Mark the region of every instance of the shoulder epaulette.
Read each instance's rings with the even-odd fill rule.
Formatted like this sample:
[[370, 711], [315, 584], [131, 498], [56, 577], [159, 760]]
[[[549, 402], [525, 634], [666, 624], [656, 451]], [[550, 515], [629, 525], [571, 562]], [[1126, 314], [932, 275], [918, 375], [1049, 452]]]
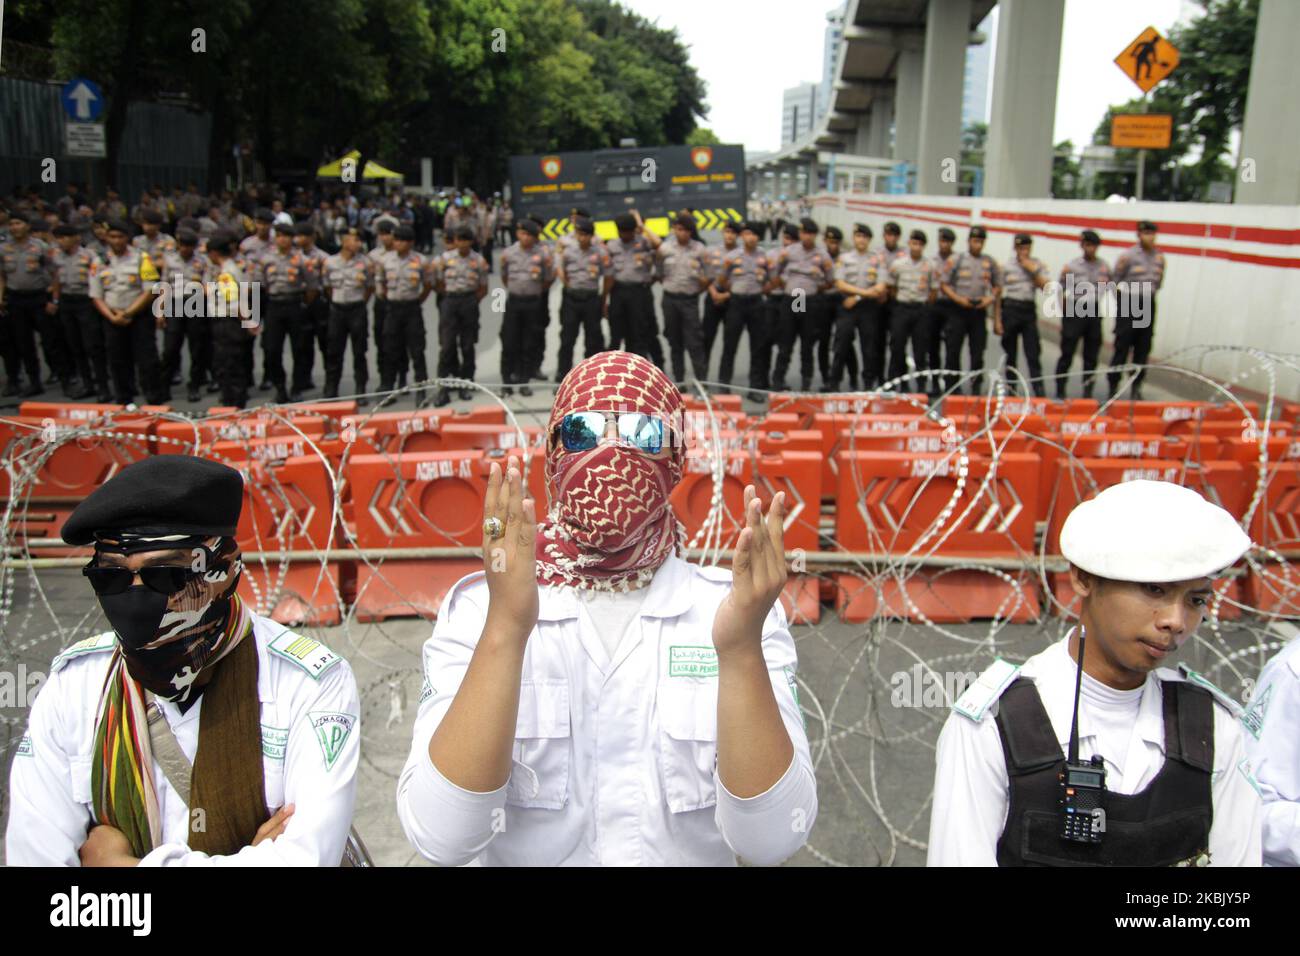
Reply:
[[82, 640], [75, 643], [64, 650], [55, 657], [51, 665], [51, 671], [58, 671], [69, 661], [75, 658], [88, 655], [112, 650], [117, 645], [117, 636], [112, 630]]
[[300, 635], [286, 629], [268, 644], [268, 651], [273, 655], [290, 662], [305, 671], [314, 679], [318, 680], [321, 676], [340, 662], [343, 659], [315, 639]]

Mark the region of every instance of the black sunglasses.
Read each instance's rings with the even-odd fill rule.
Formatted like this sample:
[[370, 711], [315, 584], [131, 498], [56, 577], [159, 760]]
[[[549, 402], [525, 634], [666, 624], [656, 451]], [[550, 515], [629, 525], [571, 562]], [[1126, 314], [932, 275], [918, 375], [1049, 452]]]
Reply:
[[125, 567], [96, 565], [92, 563], [82, 568], [82, 573], [88, 579], [96, 595], [110, 595], [123, 593], [132, 586], [134, 576], [138, 573], [145, 586], [157, 593], [171, 596], [185, 589], [191, 581], [201, 576], [204, 572], [194, 570], [190, 567], [162, 566], [147, 566], [140, 568], [138, 572]]

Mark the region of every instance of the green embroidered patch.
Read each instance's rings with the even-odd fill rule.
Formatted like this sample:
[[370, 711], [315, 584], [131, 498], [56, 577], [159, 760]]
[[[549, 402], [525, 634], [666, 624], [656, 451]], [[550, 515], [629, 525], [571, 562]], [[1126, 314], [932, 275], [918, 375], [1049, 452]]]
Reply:
[[669, 677], [691, 677], [698, 678], [718, 676], [718, 662], [716, 649], [709, 646], [669, 646]]

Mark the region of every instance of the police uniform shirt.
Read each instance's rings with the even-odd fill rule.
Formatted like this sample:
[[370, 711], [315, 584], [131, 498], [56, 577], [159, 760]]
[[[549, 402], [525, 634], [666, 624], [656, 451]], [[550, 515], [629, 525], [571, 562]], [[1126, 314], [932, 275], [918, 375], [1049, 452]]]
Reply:
[[777, 258], [775, 274], [782, 278], [786, 295], [793, 296], [800, 291], [809, 296], [819, 293], [823, 285], [829, 283], [833, 274], [833, 267], [829, 256], [822, 250], [816, 247], [807, 250], [800, 241], [782, 249]]
[[544, 284], [554, 279], [554, 262], [550, 248], [536, 240], [528, 250], [517, 241], [505, 249], [501, 255], [502, 270], [507, 291], [510, 295], [535, 296], [542, 294]]
[[444, 253], [434, 261], [436, 280], [444, 283], [446, 294], [456, 294], [474, 292], [487, 284], [489, 271], [487, 263], [479, 253], [470, 251], [463, 257], [458, 250], [451, 250]]
[[1003, 270], [1004, 281], [1003, 298], [1008, 300], [1033, 302], [1035, 298], [1036, 278], [1050, 279], [1050, 273], [1045, 265], [1039, 260], [1030, 257], [1024, 265], [1014, 254], [1007, 262]]
[[53, 278], [53, 270], [48, 246], [34, 236], [30, 235], [20, 243], [11, 239], [0, 246], [0, 265], [3, 269], [6, 288], [14, 292], [28, 292], [41, 291], [49, 288]]
[[259, 258], [260, 281], [269, 295], [276, 297], [300, 294], [306, 291], [310, 277], [303, 257], [299, 251], [294, 249], [287, 253], [281, 253], [276, 247], [263, 252]]
[[160, 264], [167, 254], [176, 252], [176, 244], [173, 238], [159, 231], [152, 239], [143, 233], [134, 237], [131, 242], [132, 245], [148, 254], [155, 264]]
[[382, 291], [378, 288], [382, 281], [383, 271], [385, 267], [385, 257], [396, 254], [395, 250], [386, 249], [381, 243], [366, 253], [371, 263], [372, 271], [376, 284], [377, 291]]
[[756, 249], [751, 254], [742, 245], [724, 254], [721, 270], [727, 284], [727, 290], [736, 295], [752, 295], [761, 293], [770, 276], [770, 261], [763, 251]]
[[854, 247], [842, 251], [836, 263], [834, 280], [841, 281], [859, 288], [869, 288], [878, 284], [885, 267], [881, 256], [878, 251], [869, 249], [860, 253]]
[[951, 269], [956, 260], [957, 253], [951, 251], [946, 258], [937, 252], [932, 258], [936, 268], [935, 283], [937, 294], [937, 299], [951, 301], [947, 294], [942, 291], [941, 284], [951, 283]]
[[111, 309], [123, 310], [129, 307], [149, 285], [159, 279], [159, 273], [149, 258], [138, 249], [129, 246], [120, 258], [110, 251], [92, 266], [89, 287], [90, 298], [101, 300]]
[[1246, 750], [1263, 798], [1262, 843], [1264, 865], [1300, 867], [1300, 640], [1293, 639], [1264, 666], [1241, 718]]
[[683, 294], [696, 294], [702, 291], [700, 280], [707, 278], [706, 248], [699, 240], [690, 239], [683, 245], [674, 236], [663, 241], [655, 252], [662, 271], [663, 289], [666, 293]]
[[[948, 715], [937, 744], [935, 783], [927, 862], [931, 866], [996, 866], [997, 845], [1007, 820], [1010, 783], [995, 715], [987, 711], [978, 722], [955, 712]], [[1107, 790], [1128, 796], [1148, 787], [1163, 765], [1165, 737], [1160, 680], [1183, 681], [1179, 671], [1161, 667], [1148, 675], [1144, 684], [1134, 691], [1117, 691], [1084, 674], [1079, 716], [1079, 752], [1082, 762], [1099, 753], [1105, 762]], [[1214, 703], [1214, 762], [1211, 789], [1213, 818], [1209, 838], [1210, 866], [1259, 866], [1261, 861], [1261, 802], [1248, 767], [1241, 728], [1226, 708]], [[1027, 661], [1018, 676], [1033, 679], [1064, 756], [1070, 735], [1077, 665], [1069, 654], [1068, 636]]]
[[567, 287], [575, 291], [598, 291], [600, 278], [610, 273], [610, 258], [607, 252], [593, 241], [585, 251], [575, 242], [564, 248], [561, 259], [561, 264]]
[[194, 251], [188, 259], [182, 257], [179, 252], [170, 253], [162, 262], [162, 281], [169, 283], [174, 281], [174, 276], [180, 274], [182, 283], [195, 282], [202, 283], [205, 279], [208, 268], [211, 264], [210, 260]]
[[323, 271], [325, 262], [329, 259], [329, 254], [314, 244], [309, 250], [298, 249], [303, 258], [309, 275], [309, 288], [320, 290], [323, 286]]
[[50, 261], [55, 274], [59, 282], [61, 295], [88, 295], [90, 274], [97, 257], [86, 248], [79, 246], [70, 253], [65, 253], [61, 247], [55, 249], [51, 252]]
[[1116, 261], [1113, 273], [1115, 283], [1119, 286], [1126, 287], [1150, 286], [1153, 293], [1159, 291], [1162, 285], [1166, 262], [1164, 254], [1155, 249], [1149, 253], [1138, 243], [1123, 252]]
[[372, 289], [374, 285], [374, 273], [372, 261], [369, 257], [355, 254], [349, 258], [340, 253], [327, 257], [322, 268], [322, 287], [329, 291], [331, 301], [340, 305], [364, 302], [367, 289]]
[[[1090, 261], [1083, 255], [1069, 261], [1062, 269], [1059, 280], [1062, 291], [1062, 295], [1072, 300], [1088, 294], [1096, 304], [1098, 295], [1097, 285], [1111, 283], [1111, 269], [1102, 258], [1097, 257]], [[1094, 310], [1098, 307], [1095, 303]]]
[[412, 250], [405, 256], [399, 255], [396, 251], [382, 259], [382, 270], [376, 277], [376, 283], [385, 298], [391, 302], [404, 302], [415, 301], [419, 299], [426, 284], [431, 284], [429, 265], [421, 254]]
[[210, 293], [213, 297], [218, 311], [214, 317], [246, 318], [239, 315], [240, 301], [240, 288], [244, 283], [252, 281], [250, 276], [257, 267], [240, 257], [228, 257], [219, 265], [209, 262], [206, 272], [207, 280], [214, 284], [215, 289]]
[[908, 255], [895, 258], [888, 268], [889, 284], [896, 289], [896, 301], [905, 304], [925, 303], [929, 301], [931, 291], [937, 288], [935, 266], [932, 260], [923, 255], [917, 260]]
[[[193, 816], [156, 761], [152, 769], [162, 825], [162, 842], [140, 860], [143, 866], [261, 865], [266, 866], [336, 866], [343, 854], [354, 809], [360, 746], [360, 707], [355, 678], [347, 661], [314, 640], [300, 636], [269, 619], [252, 614], [253, 631], [246, 639], [257, 643], [262, 772], [268, 816], [286, 803], [296, 805], [282, 835], [226, 856], [211, 856], [188, 848], [187, 841]], [[117, 638], [110, 632], [73, 645], [54, 659], [48, 679], [31, 708], [29, 723], [12, 765], [6, 859], [10, 865], [77, 866], [93, 804], [92, 772], [98, 701]], [[202, 698], [183, 714], [173, 703], [158, 699], [161, 712], [187, 759], [194, 760], [208, 703]]]
[[890, 266], [897, 260], [910, 255], [909, 249], [907, 245], [901, 244], [892, 250], [882, 245], [877, 251], [882, 263], [882, 270], [887, 273]]
[[993, 288], [1002, 286], [1003, 280], [1000, 268], [990, 255], [985, 254], [975, 257], [967, 253], [955, 253], [953, 257], [955, 261], [950, 269], [948, 283], [956, 293], [973, 301], [993, 294]]
[[604, 245], [611, 261], [611, 269], [615, 282], [624, 284], [647, 285], [655, 279], [655, 258], [654, 249], [643, 235], [637, 235], [630, 244], [625, 244], [621, 238], [615, 237]]
[[729, 249], [724, 246], [706, 247], [706, 277], [715, 283], [722, 274], [723, 259], [735, 252], [742, 247], [738, 244]]
[[269, 239], [263, 239], [255, 233], [244, 238], [239, 244], [238, 251], [244, 258], [255, 258], [264, 252], [275, 247], [273, 241]]

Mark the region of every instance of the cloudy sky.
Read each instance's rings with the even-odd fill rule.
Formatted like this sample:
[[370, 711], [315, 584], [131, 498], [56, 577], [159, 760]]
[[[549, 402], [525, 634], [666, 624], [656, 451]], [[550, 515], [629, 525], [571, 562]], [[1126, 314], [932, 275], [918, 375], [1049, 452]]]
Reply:
[[[724, 142], [742, 143], [751, 151], [776, 149], [779, 145], [782, 96], [784, 88], [821, 79], [826, 11], [835, 6], [832, 0], [643, 0], [622, 0], [623, 4], [664, 27], [674, 27], [690, 47], [693, 64], [708, 85], [709, 116], [706, 122]], [[1076, 145], [1086, 144], [1109, 105], [1123, 102], [1140, 92], [1112, 61], [1129, 41], [1149, 25], [1165, 34], [1185, 9], [1195, 7], [1186, 0], [1066, 0], [1064, 37], [1053, 141], [1072, 139]]]

